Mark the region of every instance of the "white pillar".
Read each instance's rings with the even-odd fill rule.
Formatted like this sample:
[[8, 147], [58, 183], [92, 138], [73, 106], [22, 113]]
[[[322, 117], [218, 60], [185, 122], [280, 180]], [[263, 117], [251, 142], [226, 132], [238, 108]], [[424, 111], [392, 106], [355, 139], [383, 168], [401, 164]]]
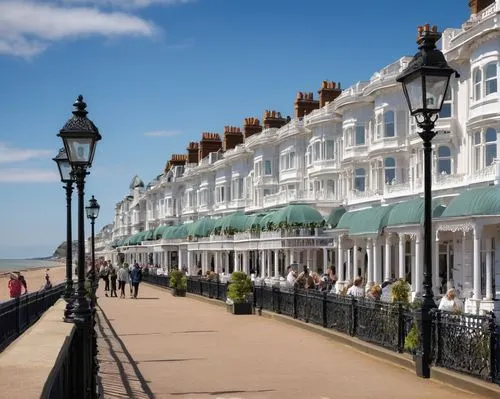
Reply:
[[374, 237], [373, 242], [373, 273], [373, 281], [378, 284], [382, 283], [381, 269], [379, 264], [380, 260], [379, 253], [379, 246], [378, 239]]
[[249, 256], [249, 252], [245, 250], [244, 252], [243, 250], [243, 271], [248, 275], [250, 275], [250, 271]]
[[373, 271], [373, 260], [372, 243], [372, 239], [368, 237], [366, 245], [367, 261], [367, 279], [366, 283], [368, 284], [372, 282], [374, 280]]
[[347, 264], [346, 271], [347, 273], [346, 280], [350, 281], [352, 280], [351, 269], [352, 268], [351, 261], [351, 251], [349, 248], [347, 251]]
[[266, 253], [266, 263], [267, 267], [266, 268], [266, 272], [267, 276], [271, 277], [272, 275], [272, 271], [271, 262], [272, 264], [271, 257], [271, 250], [267, 250]]
[[[183, 261], [182, 252], [180, 248], [179, 247], [178, 254], [178, 269], [180, 270], [182, 267], [182, 259]], [[189, 252], [188, 253], [189, 255]]]
[[290, 252], [289, 250], [285, 250], [285, 271], [288, 266], [289, 266], [291, 262], [290, 261]]
[[241, 271], [240, 258], [240, 252], [238, 251], [234, 251], [234, 267], [235, 271]]
[[295, 251], [291, 250], [290, 251], [290, 262], [291, 264], [295, 263]]
[[492, 289], [492, 242], [490, 237], [487, 237], [485, 242], [486, 256], [486, 295], [485, 299], [488, 300], [492, 300], [493, 296]]
[[317, 251], [316, 249], [312, 249], [311, 254], [312, 252], [312, 265], [313, 271], [317, 272], [318, 271], [317, 258]]
[[220, 271], [220, 263], [219, 265], [220, 259], [220, 253], [219, 251], [215, 251], [214, 256], [214, 271], [217, 273], [221, 272]]
[[353, 247], [353, 274], [352, 272], [353, 279], [357, 277], [358, 273], [358, 258], [359, 256], [358, 247], [359, 246], [355, 245]]
[[385, 239], [385, 243], [384, 264], [384, 281], [386, 281], [390, 280], [391, 276], [391, 247], [390, 236], [388, 233]]
[[415, 270], [415, 293], [419, 294], [422, 292], [423, 270], [422, 248], [421, 241], [421, 236], [420, 232], [416, 234], [415, 249], [415, 261], [416, 265]]
[[475, 225], [473, 231], [473, 299], [477, 300], [481, 299], [481, 272], [480, 268], [481, 264], [481, 255], [480, 251], [481, 247], [481, 228], [482, 227]]
[[276, 250], [274, 252], [274, 276], [275, 278], [279, 278], [279, 252], [280, 251]]
[[327, 272], [328, 264], [328, 249], [326, 248], [322, 248], [323, 254], [323, 268], [325, 273]]
[[259, 257], [260, 273], [260, 277], [264, 277], [265, 275], [265, 266], [264, 251], [262, 250], [260, 251], [259, 252]]
[[[440, 294], [440, 289], [439, 291], [440, 286], [439, 267], [439, 233], [437, 230], [435, 233], [435, 244], [432, 249], [432, 257], [434, 266], [433, 271], [433, 289], [434, 295], [436, 295]], [[455, 285], [456, 287], [456, 282]]]
[[343, 251], [342, 238], [340, 235], [338, 238], [338, 247], [337, 252], [338, 250], [337, 263], [337, 271], [338, 281], [344, 281], [344, 272], [343, 265], [344, 261], [343, 256]]
[[399, 263], [398, 278], [403, 279], [405, 279], [405, 234], [399, 234], [398, 251], [399, 251], [398, 256], [399, 254]]
[[225, 253], [225, 273], [223, 274], [227, 275], [229, 274], [230, 258], [230, 253], [231, 252], [227, 251]]
[[310, 249], [307, 249], [306, 252], [306, 259], [305, 264], [311, 269], [312, 269], [311, 254], [311, 253]]

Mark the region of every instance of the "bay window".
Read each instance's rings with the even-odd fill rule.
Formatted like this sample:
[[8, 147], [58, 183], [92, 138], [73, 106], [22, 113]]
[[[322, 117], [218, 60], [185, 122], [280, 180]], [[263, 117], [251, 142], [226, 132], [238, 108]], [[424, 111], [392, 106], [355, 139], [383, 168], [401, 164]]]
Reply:
[[361, 168], [357, 168], [356, 170], [355, 168], [355, 177], [354, 186], [355, 190], [359, 191], [360, 192], [364, 192], [365, 190], [365, 169]]
[[495, 62], [491, 62], [486, 65], [485, 70], [485, 95], [487, 95], [498, 92], [497, 91], [497, 63]]
[[384, 163], [385, 181], [386, 184], [391, 184], [395, 181], [396, 173], [396, 166], [395, 159], [391, 157], [389, 157], [384, 159]]
[[440, 146], [437, 151], [438, 159], [437, 157], [438, 163], [437, 167], [438, 169], [438, 173], [441, 174], [451, 174], [451, 151], [449, 147], [447, 146]]

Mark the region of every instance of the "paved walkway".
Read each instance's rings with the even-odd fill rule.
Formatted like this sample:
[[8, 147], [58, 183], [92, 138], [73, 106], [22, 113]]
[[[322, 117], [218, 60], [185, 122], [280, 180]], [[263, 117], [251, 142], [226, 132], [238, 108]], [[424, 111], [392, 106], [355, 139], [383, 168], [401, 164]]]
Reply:
[[453, 399], [479, 398], [471, 394], [430, 380], [422, 380], [407, 370], [381, 361], [319, 335], [281, 322], [253, 315], [235, 316], [228, 313], [223, 308], [189, 298], [175, 298], [167, 290], [141, 284], [138, 300], [103, 297], [101, 292], [99, 302], [101, 309], [98, 325], [102, 383], [105, 398], [183, 398], [188, 399], [285, 398], [309, 399], [348, 398], [389, 398], [422, 399], [426, 398]]

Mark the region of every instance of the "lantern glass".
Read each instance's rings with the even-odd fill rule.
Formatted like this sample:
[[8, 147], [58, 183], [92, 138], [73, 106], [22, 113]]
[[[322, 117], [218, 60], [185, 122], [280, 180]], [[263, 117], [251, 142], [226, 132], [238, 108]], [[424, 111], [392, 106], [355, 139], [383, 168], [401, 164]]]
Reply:
[[403, 81], [403, 86], [405, 94], [411, 114], [414, 115], [422, 111], [424, 107], [423, 104], [423, 97], [424, 99], [422, 76], [419, 74], [413, 74]]
[[89, 206], [85, 207], [87, 216], [87, 218], [92, 219], [96, 219], [98, 216], [100, 208], [100, 206], [95, 199], [93, 195], [92, 197], [89, 201]]
[[426, 108], [427, 112], [435, 114], [435, 113], [439, 113], [442, 107], [448, 85], [449, 80], [451, 76], [437, 75], [426, 75], [425, 78], [426, 102]]
[[90, 164], [92, 160], [91, 158], [95, 142], [93, 137], [63, 137], [63, 139], [68, 157], [71, 165], [86, 165]]
[[71, 175], [72, 169], [68, 159], [64, 160], [61, 160], [57, 161], [57, 163], [59, 170], [62, 182], [69, 182], [73, 180]]

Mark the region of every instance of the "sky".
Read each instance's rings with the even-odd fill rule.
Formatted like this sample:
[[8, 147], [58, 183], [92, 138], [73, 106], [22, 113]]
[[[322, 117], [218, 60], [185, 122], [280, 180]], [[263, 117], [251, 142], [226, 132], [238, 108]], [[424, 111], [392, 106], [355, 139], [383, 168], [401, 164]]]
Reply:
[[[137, 173], [146, 184], [162, 172], [172, 153], [185, 153], [188, 141], [199, 141], [201, 132], [222, 132], [225, 125], [241, 126], [244, 118], [254, 116], [261, 119], [264, 109], [274, 109], [285, 115], [293, 115], [293, 102], [297, 91], [316, 92], [324, 79], [342, 83], [342, 88], [370, 78], [372, 74], [403, 56], [416, 53], [416, 27], [425, 23], [436, 24], [440, 30], [449, 27], [458, 28], [469, 17], [468, 0], [373, 1], [289, 0], [0, 0], [0, 259], [50, 256], [66, 236], [66, 199], [53, 158], [62, 146], [58, 133], [71, 114], [73, 101], [81, 93], [88, 105], [89, 116], [102, 134], [85, 187], [85, 205], [93, 194], [101, 206], [95, 232], [113, 221], [115, 204], [127, 195], [130, 181]], [[76, 199], [73, 195], [73, 237], [76, 238]], [[90, 235], [90, 224], [86, 223], [86, 236]]]

